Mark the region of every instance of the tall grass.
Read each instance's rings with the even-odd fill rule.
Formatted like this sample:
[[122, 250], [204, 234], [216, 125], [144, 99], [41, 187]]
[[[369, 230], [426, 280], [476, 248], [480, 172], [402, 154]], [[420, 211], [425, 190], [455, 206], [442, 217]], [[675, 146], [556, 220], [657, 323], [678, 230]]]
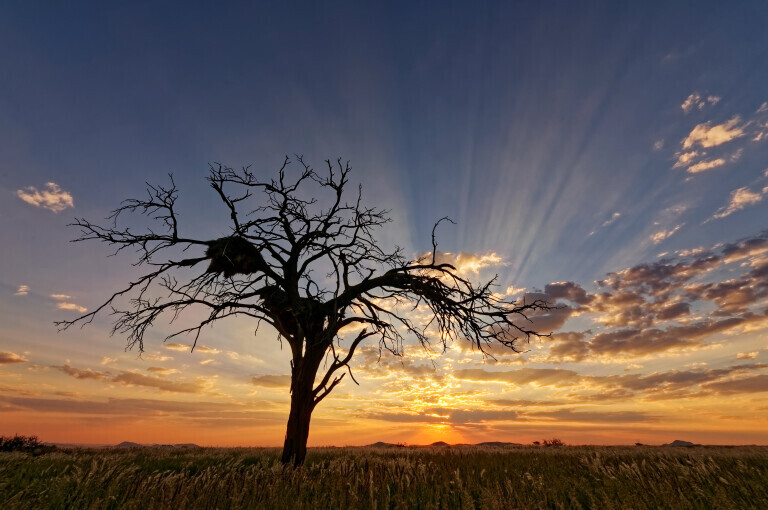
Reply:
[[216, 509], [239, 508], [367, 508], [491, 508], [586, 508], [615, 509], [638, 508], [768, 508], [768, 447], [706, 447], [684, 448], [639, 447], [467, 447], [439, 448], [311, 448], [305, 468], [283, 468], [275, 449], [210, 449], [188, 450], [138, 449], [124, 450], [62, 450], [38, 456], [15, 452], [0, 454], [0, 500], [4, 508], [121, 508], [205, 508]]

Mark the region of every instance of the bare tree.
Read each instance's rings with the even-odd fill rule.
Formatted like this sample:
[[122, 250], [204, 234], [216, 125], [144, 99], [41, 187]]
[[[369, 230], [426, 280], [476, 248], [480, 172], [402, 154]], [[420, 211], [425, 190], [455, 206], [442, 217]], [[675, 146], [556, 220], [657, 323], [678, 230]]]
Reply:
[[[225, 236], [212, 240], [190, 238], [181, 233], [176, 209], [177, 189], [172, 177], [169, 186], [148, 185], [146, 198], [125, 200], [111, 215], [112, 225], [102, 227], [84, 219], [74, 220], [81, 233], [75, 241], [99, 240], [116, 246], [116, 252], [134, 248], [139, 255], [135, 265], [148, 268], [146, 272], [92, 311], [73, 320], [57, 322], [61, 329], [91, 322], [96, 315], [108, 309], [116, 317], [112, 333], [127, 335], [127, 347], [143, 351], [145, 335], [161, 314], [169, 313], [174, 320], [184, 309], [203, 309], [192, 327], [181, 328], [165, 339], [191, 333], [196, 343], [202, 328], [226, 317], [245, 316], [270, 324], [291, 348], [291, 403], [282, 457], [283, 463], [303, 464], [312, 411], [344, 378], [358, 346], [369, 337], [378, 337], [379, 347], [401, 355], [404, 335], [411, 335], [427, 349], [436, 344], [444, 349], [451, 340], [465, 339], [482, 352], [495, 341], [519, 353], [517, 340], [541, 335], [530, 328], [527, 313], [551, 308], [546, 301], [513, 302], [500, 299], [492, 291], [495, 279], [477, 286], [461, 275], [454, 265], [438, 262], [434, 228], [431, 252], [409, 261], [400, 248], [386, 252], [375, 239], [376, 231], [389, 221], [388, 212], [361, 205], [361, 187], [351, 202], [343, 197], [351, 168], [348, 163], [326, 161], [327, 172], [318, 173], [297, 156], [301, 171], [291, 180], [285, 174], [291, 160], [287, 156], [275, 180], [262, 181], [248, 168], [237, 170], [220, 165], [211, 166], [207, 180], [229, 213], [231, 224]], [[161, 224], [161, 229], [148, 228], [140, 233], [118, 224], [126, 213], [140, 213]], [[427, 306], [431, 319], [426, 325], [410, 319], [407, 307]], [[350, 342], [342, 344], [339, 338], [343, 329], [354, 332]], [[122, 298], [129, 298], [127, 310], [120, 307]], [[249, 207], [245, 206], [259, 196], [262, 200]]]

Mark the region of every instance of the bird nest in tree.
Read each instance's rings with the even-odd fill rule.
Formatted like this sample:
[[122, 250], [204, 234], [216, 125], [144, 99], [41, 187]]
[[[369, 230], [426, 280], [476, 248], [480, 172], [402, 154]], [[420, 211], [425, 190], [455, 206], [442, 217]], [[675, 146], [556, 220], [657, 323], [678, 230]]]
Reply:
[[259, 266], [259, 251], [253, 244], [246, 239], [240, 236], [231, 236], [218, 239], [211, 242], [206, 252], [206, 257], [210, 258], [210, 263], [207, 272], [213, 273], [222, 274], [226, 277], [231, 277], [237, 274], [251, 274], [257, 271]]

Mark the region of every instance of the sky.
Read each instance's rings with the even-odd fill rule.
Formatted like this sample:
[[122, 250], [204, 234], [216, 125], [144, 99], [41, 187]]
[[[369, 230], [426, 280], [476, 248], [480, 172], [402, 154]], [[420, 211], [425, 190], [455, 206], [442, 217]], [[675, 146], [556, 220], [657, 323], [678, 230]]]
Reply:
[[571, 444], [661, 444], [677, 439], [713, 444], [768, 444], [768, 98], [768, 6], [763, 2], [391, 2], [173, 3], [3, 2], [0, 14], [0, 435], [36, 434], [45, 442], [104, 444], [126, 441], [231, 446], [282, 445], [288, 411], [289, 354], [270, 329], [239, 318], [205, 329], [193, 353], [186, 337], [163, 341], [175, 326], [164, 319], [148, 334], [144, 353], [126, 349], [126, 338], [111, 334], [111, 318], [105, 313], [85, 327], [59, 332], [53, 323], [91, 311], [141, 272], [130, 253], [112, 257], [108, 245], [68, 242], [78, 236], [75, 217], [100, 222], [126, 198], [142, 196], [146, 183], [166, 183], [171, 172], [178, 187], [181, 228], [202, 238], [224, 235], [229, 215], [204, 180], [210, 164], [248, 166], [266, 179], [274, 176], [286, 155], [300, 154], [316, 168], [327, 158], [350, 160], [352, 187], [362, 184], [364, 204], [389, 209], [393, 221], [377, 234], [383, 246], [401, 246], [409, 257], [429, 250], [432, 225], [444, 215], [456, 221], [437, 230], [440, 249], [470, 280], [484, 281], [498, 275], [498, 292], [511, 299], [545, 295], [560, 309], [533, 317], [533, 325], [552, 336], [530, 341], [521, 355], [494, 348], [490, 359], [458, 340], [443, 353], [408, 345], [402, 358], [380, 353], [375, 340], [364, 346], [351, 366], [359, 385], [347, 379], [314, 411], [309, 446], [366, 444], [381, 441], [410, 443], [504, 441], [523, 443], [555, 437]]

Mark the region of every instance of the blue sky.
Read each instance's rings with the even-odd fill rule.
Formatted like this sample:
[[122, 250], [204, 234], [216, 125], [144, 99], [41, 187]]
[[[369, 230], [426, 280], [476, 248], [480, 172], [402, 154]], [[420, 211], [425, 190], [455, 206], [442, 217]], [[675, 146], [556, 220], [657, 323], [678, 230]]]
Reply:
[[[574, 282], [590, 294], [600, 292], [594, 281], [639, 265], [677, 259], [700, 247], [722, 252], [722, 244], [764, 239], [768, 212], [768, 41], [764, 27], [768, 9], [764, 2], [586, 2], [432, 2], [233, 4], [215, 8], [203, 3], [134, 2], [128, 5], [11, 2], [0, 9], [0, 227], [0, 315], [7, 326], [0, 336], [0, 350], [27, 360], [0, 365], [7, 394], [22, 389], [55, 400], [46, 385], [88, 382], [65, 372], [58, 384], [47, 379], [60, 366], [97, 370], [102, 358], [127, 359], [118, 371], [144, 370], [117, 337], [106, 340], [108, 318], [82, 331], [56, 334], [52, 321], [91, 308], [134, 274], [127, 258], [107, 258], [107, 247], [68, 243], [78, 232], [65, 226], [75, 217], [103, 218], [125, 198], [142, 193], [144, 181], [161, 182], [172, 172], [181, 189], [182, 217], [191, 230], [215, 236], [227, 218], [204, 183], [208, 164], [246, 165], [272, 176], [286, 154], [302, 154], [315, 165], [339, 157], [350, 160], [368, 203], [391, 209], [394, 222], [382, 235], [382, 242], [401, 245], [411, 255], [428, 249], [433, 221], [448, 215], [458, 223], [438, 230], [441, 250], [480, 257], [494, 253], [500, 261], [483, 268], [477, 277], [499, 275], [500, 286], [540, 290], [554, 282]], [[269, 339], [256, 346], [248, 325], [221, 327], [232, 351], [268, 360], [267, 366], [241, 367], [243, 382], [254, 376], [284, 374], [270, 360], [282, 360]], [[767, 362], [764, 325], [755, 319], [745, 337], [750, 344], [723, 348], [716, 357], [685, 361], [720, 368], [738, 359]], [[588, 302], [562, 329], [589, 333], [583, 342], [600, 333], [589, 321], [619, 329], [662, 327], [609, 321], [604, 316], [620, 312]], [[697, 304], [674, 289], [693, 310], [687, 321], [750, 316], [765, 307], [765, 295], [739, 309], [713, 299]], [[761, 253], [753, 253], [700, 276], [702, 282], [728, 281], [753, 269], [749, 288], [762, 289]], [[582, 357], [574, 370], [585, 376], [607, 370]], [[653, 375], [676, 367], [645, 361], [641, 373]], [[216, 374], [209, 364], [193, 369], [209, 378], [229, 371], [223, 360]], [[530, 366], [552, 370], [552, 357]], [[723, 342], [714, 332], [701, 346]], [[78, 399], [97, 398], [81, 387]], [[217, 349], [215, 334], [205, 344]], [[447, 428], [461, 426], [447, 418]]]

